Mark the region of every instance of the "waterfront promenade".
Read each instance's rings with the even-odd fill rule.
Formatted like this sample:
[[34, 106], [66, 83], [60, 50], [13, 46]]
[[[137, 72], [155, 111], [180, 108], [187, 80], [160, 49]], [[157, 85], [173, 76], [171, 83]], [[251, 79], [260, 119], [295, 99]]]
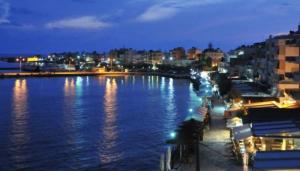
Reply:
[[86, 72], [88, 71], [80, 72], [72, 71], [70, 72], [12, 72], [0, 73], [0, 78], [10, 78], [29, 77], [48, 77], [73, 76], [99, 76], [103, 75], [108, 76], [114, 76], [133, 75], [140, 75], [144, 73], [134, 72]]
[[191, 75], [187, 74], [172, 74], [168, 73], [152, 72], [117, 72], [113, 71], [109, 72], [99, 72], [79, 71], [71, 71], [69, 72], [6, 72], [0, 73], [0, 78], [13, 78], [32, 77], [59, 77], [78, 76], [117, 76], [136, 75], [147, 75], [160, 76], [173, 78], [184, 79], [189, 79]]
[[[207, 171], [251, 171], [247, 168], [244, 168], [236, 163], [236, 162], [231, 154], [231, 150], [230, 145], [231, 145], [230, 138], [230, 134], [228, 129], [226, 129], [225, 122], [223, 117], [224, 109], [224, 105], [222, 101], [216, 98], [213, 98], [214, 103], [214, 107], [211, 111], [211, 121], [210, 128], [205, 130], [203, 140], [199, 145], [200, 163], [200, 170]], [[178, 170], [183, 171], [195, 171], [195, 167], [196, 163], [194, 155], [189, 164], [185, 164]]]

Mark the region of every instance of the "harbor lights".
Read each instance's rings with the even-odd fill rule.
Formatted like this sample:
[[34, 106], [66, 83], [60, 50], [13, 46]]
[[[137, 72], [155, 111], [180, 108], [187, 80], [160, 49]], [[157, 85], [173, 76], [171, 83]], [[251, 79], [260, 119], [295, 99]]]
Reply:
[[23, 71], [22, 70], [22, 62], [26, 62], [26, 58], [18, 57], [17, 59], [16, 57], [16, 62], [19, 62], [19, 72]]

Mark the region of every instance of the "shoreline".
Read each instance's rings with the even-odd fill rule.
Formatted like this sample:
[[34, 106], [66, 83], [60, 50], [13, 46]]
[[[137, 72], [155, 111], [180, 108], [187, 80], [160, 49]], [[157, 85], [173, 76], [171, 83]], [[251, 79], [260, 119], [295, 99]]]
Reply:
[[142, 75], [142, 73], [134, 72], [3, 72], [5, 73], [0, 73], [0, 79], [3, 78], [15, 78], [34, 77], [61, 77], [78, 76], [116, 76], [135, 75]]
[[145, 75], [160, 76], [172, 78], [177, 79], [190, 79], [190, 75], [186, 74], [171, 74], [167, 73], [149, 72], [80, 72], [77, 71], [73, 72], [6, 72], [0, 73], [0, 79], [11, 78], [16, 78], [35, 77], [62, 77], [81, 76], [119, 76], [138, 75]]

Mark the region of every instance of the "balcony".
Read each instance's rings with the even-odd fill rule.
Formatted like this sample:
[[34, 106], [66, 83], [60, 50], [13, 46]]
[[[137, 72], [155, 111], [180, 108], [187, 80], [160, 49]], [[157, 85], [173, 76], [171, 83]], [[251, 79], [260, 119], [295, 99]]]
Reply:
[[283, 69], [274, 68], [274, 72], [277, 74], [284, 74], [285, 72], [285, 70]]
[[286, 77], [290, 80], [295, 82], [299, 82], [300, 84], [300, 72], [293, 72], [291, 73], [285, 73], [285, 77]]
[[300, 64], [300, 56], [287, 56], [285, 60], [286, 60], [286, 62], [294, 63], [299, 64]]

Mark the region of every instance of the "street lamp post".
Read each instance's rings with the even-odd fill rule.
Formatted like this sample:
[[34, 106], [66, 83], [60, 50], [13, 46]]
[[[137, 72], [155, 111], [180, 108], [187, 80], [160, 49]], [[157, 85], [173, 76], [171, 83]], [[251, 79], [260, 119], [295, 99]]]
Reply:
[[70, 73], [71, 61], [72, 60], [69, 60], [68, 72], [69, 71]]
[[19, 72], [23, 71], [22, 70], [22, 62], [25, 62], [26, 59], [21, 57], [17, 57], [19, 58], [16, 58], [16, 62], [19, 62]]
[[19, 65], [19, 72], [21, 72], [22, 68], [22, 60], [20, 58], [19, 62], [20, 60]]

